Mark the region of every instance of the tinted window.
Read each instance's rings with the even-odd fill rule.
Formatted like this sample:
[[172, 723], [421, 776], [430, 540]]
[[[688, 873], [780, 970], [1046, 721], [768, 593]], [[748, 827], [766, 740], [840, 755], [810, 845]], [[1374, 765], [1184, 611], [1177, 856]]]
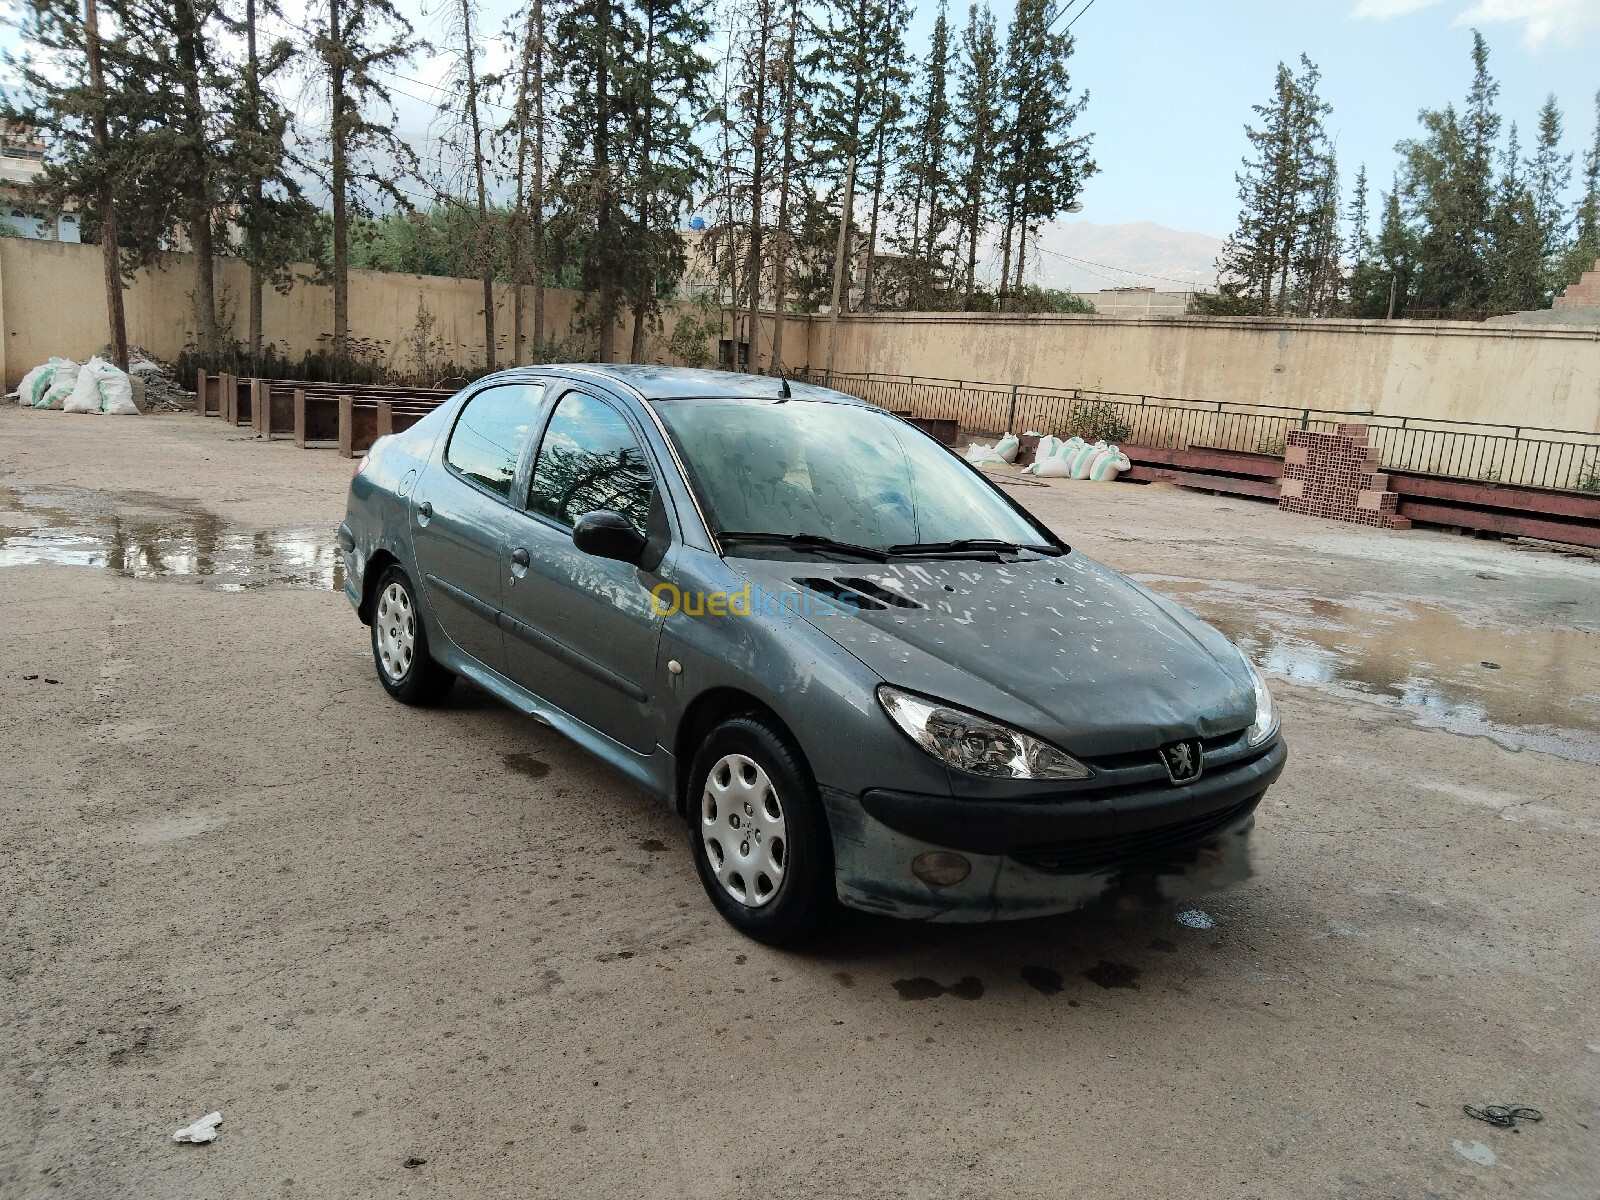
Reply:
[[525, 446], [543, 388], [538, 385], [510, 385], [488, 389], [468, 401], [453, 430], [445, 457], [448, 465], [469, 479], [509, 499], [517, 464]]
[[583, 515], [599, 509], [612, 509], [627, 516], [641, 534], [645, 533], [654, 486], [641, 446], [623, 417], [606, 403], [580, 393], [569, 393], [560, 400], [542, 441], [530, 486], [528, 508], [570, 527]]
[[719, 531], [817, 535], [877, 548], [972, 538], [1038, 545], [1042, 535], [962, 463], [928, 437], [877, 409], [826, 402], [706, 399], [675, 401], [657, 406]]

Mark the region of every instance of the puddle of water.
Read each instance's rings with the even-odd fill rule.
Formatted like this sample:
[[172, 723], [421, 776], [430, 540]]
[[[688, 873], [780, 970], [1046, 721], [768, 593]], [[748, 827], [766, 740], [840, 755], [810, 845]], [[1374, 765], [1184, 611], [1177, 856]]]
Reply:
[[197, 579], [216, 590], [239, 591], [271, 587], [342, 589], [344, 581], [343, 562], [329, 529], [297, 528], [241, 532], [218, 517], [160, 497], [132, 494], [119, 496], [69, 489], [0, 489], [0, 567], [44, 564], [99, 567], [141, 579]]
[[1512, 630], [1490, 625], [1471, 625], [1449, 610], [1408, 601], [1370, 602], [1365, 606], [1239, 584], [1143, 576], [1142, 581], [1182, 602], [1239, 644], [1266, 674], [1327, 690], [1381, 701], [1409, 711], [1420, 723], [1491, 738], [1510, 748], [1536, 749], [1579, 761], [1600, 763], [1600, 635], [1549, 626]]

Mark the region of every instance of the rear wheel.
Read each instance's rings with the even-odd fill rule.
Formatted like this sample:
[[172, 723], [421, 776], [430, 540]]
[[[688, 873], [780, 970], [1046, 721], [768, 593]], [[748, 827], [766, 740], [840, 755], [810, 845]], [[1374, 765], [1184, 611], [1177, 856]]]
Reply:
[[813, 935], [825, 926], [837, 908], [833, 861], [826, 822], [816, 790], [797, 748], [759, 718], [743, 716], [724, 721], [711, 732], [695, 757], [690, 776], [689, 809], [691, 843], [697, 870], [710, 899], [727, 921], [751, 937], [776, 945]]
[[428, 649], [426, 632], [418, 611], [415, 591], [405, 572], [396, 565], [390, 565], [379, 579], [372, 611], [371, 634], [374, 661], [380, 681], [391, 696], [407, 704], [424, 705], [441, 699], [454, 685], [455, 676], [432, 659]]

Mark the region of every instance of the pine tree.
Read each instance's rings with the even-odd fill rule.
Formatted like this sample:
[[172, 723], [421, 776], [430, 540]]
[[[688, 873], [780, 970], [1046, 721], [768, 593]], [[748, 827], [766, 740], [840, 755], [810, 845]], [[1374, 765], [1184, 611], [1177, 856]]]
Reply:
[[782, 11], [778, 0], [749, 0], [737, 11], [741, 25], [733, 50], [738, 56], [739, 89], [736, 106], [741, 119], [735, 123], [742, 133], [742, 147], [747, 176], [743, 205], [747, 214], [743, 277], [735, 287], [735, 299], [742, 284], [747, 312], [745, 337], [752, 349], [746, 367], [753, 369], [758, 352], [759, 312], [762, 270], [766, 251], [764, 221], [772, 179], [772, 161], [779, 151], [774, 113], [781, 87], [773, 51], [781, 38]]
[[875, 120], [869, 140], [870, 158], [863, 164], [870, 198], [863, 283], [862, 310], [874, 312], [878, 267], [878, 241], [891, 181], [891, 162], [898, 152], [906, 111], [904, 93], [909, 84], [910, 74], [905, 65], [904, 36], [910, 13], [908, 0], [883, 0], [884, 23], [873, 70], [872, 81], [878, 92]]
[[1474, 79], [1460, 115], [1452, 106], [1420, 113], [1425, 136], [1398, 145], [1407, 169], [1406, 192], [1412, 218], [1420, 230], [1418, 240], [1419, 302], [1421, 307], [1466, 313], [1482, 310], [1488, 304], [1490, 288], [1490, 224], [1495, 195], [1493, 171], [1500, 121], [1493, 108], [1499, 85], [1488, 75], [1488, 49], [1482, 35], [1473, 31]]
[[710, 34], [703, 4], [678, 0], [636, 0], [638, 37], [621, 97], [628, 115], [625, 157], [633, 178], [629, 283], [633, 321], [630, 362], [643, 362], [645, 333], [659, 321], [660, 302], [674, 287], [685, 269], [685, 251], [680, 229], [695, 186], [707, 171], [704, 157], [693, 135], [705, 105], [707, 81], [713, 65], [697, 49]]
[[[495, 311], [495, 228], [489, 217], [489, 173], [482, 117], [483, 92], [497, 80], [483, 78], [482, 54], [477, 45], [476, 30], [480, 20], [477, 0], [451, 0], [444, 10], [446, 32], [452, 64], [444, 85], [444, 99], [438, 107], [449, 134], [440, 142], [441, 154], [459, 155], [459, 166], [467, 171], [467, 188], [476, 216], [474, 267], [482, 286], [485, 366], [490, 372], [496, 368], [497, 346]], [[452, 174], [441, 159], [441, 176], [448, 181]], [[444, 194], [455, 200], [456, 188]]]
[[1370, 189], [1365, 164], [1361, 164], [1355, 178], [1345, 220], [1349, 231], [1344, 253], [1349, 269], [1346, 284], [1346, 310], [1357, 315], [1377, 315], [1365, 312], [1374, 289], [1374, 277], [1378, 269], [1374, 258], [1375, 248], [1371, 230]]
[[282, 19], [273, 0], [246, 0], [241, 32], [245, 43], [244, 71], [229, 100], [228, 135], [232, 148], [224, 197], [244, 235], [242, 254], [249, 267], [248, 354], [254, 369], [259, 369], [263, 347], [263, 295], [268, 282], [281, 292], [292, 286], [291, 264], [297, 259], [314, 225], [315, 209], [303, 196], [289, 149], [290, 115], [271, 91], [271, 82], [295, 62], [296, 48], [286, 36], [274, 39], [261, 51], [261, 18]]
[[961, 275], [961, 307], [964, 312], [972, 308], [979, 243], [994, 218], [998, 194], [995, 163], [1004, 114], [1001, 103], [1002, 53], [993, 16], [989, 8], [972, 4], [963, 34], [954, 113], [959, 161], [956, 178], [958, 234], [956, 247], [966, 255]]
[[1418, 257], [1417, 238], [1405, 218], [1401, 197], [1401, 181], [1397, 176], [1390, 191], [1383, 195], [1384, 219], [1375, 249], [1381, 269], [1380, 279], [1383, 283], [1378, 311], [1362, 314], [1390, 318], [1401, 315], [1409, 306], [1415, 294]]
[[1337, 257], [1337, 177], [1324, 120], [1331, 108], [1318, 96], [1319, 70], [1304, 54], [1298, 77], [1280, 62], [1270, 103], [1253, 106], [1261, 125], [1245, 127], [1254, 155], [1244, 160], [1244, 171], [1236, 176], [1242, 206], [1238, 228], [1225, 245], [1218, 262], [1218, 298], [1202, 304], [1201, 311], [1258, 315], [1318, 315], [1330, 307], [1338, 287], [1330, 286]]
[[521, 29], [511, 31], [510, 39], [516, 47], [515, 95], [510, 121], [499, 133], [514, 144], [514, 201], [507, 225], [508, 273], [514, 286], [512, 356], [515, 363], [522, 362], [526, 288], [531, 280], [533, 291], [533, 362], [541, 361], [545, 353], [544, 318], [544, 231], [547, 127], [545, 105], [545, 71], [548, 54], [545, 0], [530, 0]]
[[[350, 223], [352, 209], [360, 215], [367, 207], [366, 195], [380, 193], [402, 208], [410, 204], [396, 180], [415, 169], [415, 154], [393, 131], [391, 92], [380, 76], [394, 73], [418, 48], [410, 25], [391, 0], [326, 0], [325, 19], [314, 27], [312, 43], [328, 90], [329, 112], [327, 175], [331, 201], [331, 254], [330, 273], [333, 296], [333, 351], [343, 357], [348, 347]], [[380, 113], [385, 110], [392, 115], [387, 122]]]
[[796, 189], [804, 186], [804, 165], [799, 157], [798, 139], [806, 128], [809, 113], [806, 98], [810, 90], [810, 81], [802, 76], [805, 27], [802, 0], [787, 0], [778, 47], [779, 93], [779, 177], [774, 252], [774, 314], [772, 334], [772, 358], [781, 371], [783, 362], [785, 312], [788, 307], [790, 258], [792, 251], [793, 201]]
[[1565, 195], [1570, 185], [1572, 155], [1560, 153], [1563, 120], [1554, 95], [1549, 95], [1540, 110], [1534, 152], [1527, 164], [1528, 181], [1539, 240], [1542, 287], [1541, 307], [1545, 307], [1562, 284], [1560, 268], [1570, 222], [1564, 207]]
[[563, 142], [557, 173], [560, 183], [550, 229], [554, 261], [573, 270], [588, 300], [587, 323], [599, 334], [601, 362], [614, 359], [617, 320], [626, 306], [636, 314], [636, 333], [631, 357], [642, 350], [642, 326], [658, 309], [660, 296], [681, 276], [685, 255], [677, 223], [705, 166], [691, 134], [700, 114], [709, 63], [697, 49], [710, 34], [699, 5], [652, 0], [579, 0], [556, 20], [551, 51], [553, 70], [566, 86], [556, 118]]
[[[886, 156], [891, 132], [900, 115], [901, 91], [904, 86], [903, 39], [908, 13], [903, 0], [824, 0], [810, 31], [813, 48], [806, 61], [817, 82], [812, 133], [814, 154], [820, 167], [825, 167], [831, 177], [821, 181], [828, 204], [834, 211], [833, 228], [843, 219], [852, 229], [855, 223], [854, 202], [845, 213], [842, 193], [847, 163], [857, 162], [858, 193], [870, 193], [870, 211], [878, 211], [886, 178], [880, 164]], [[869, 230], [863, 306], [869, 302], [874, 253], [873, 238]], [[831, 246], [825, 253], [831, 266], [835, 253]], [[848, 286], [841, 305], [849, 308]]]
[[1074, 204], [1084, 181], [1096, 172], [1097, 166], [1089, 156], [1090, 135], [1070, 136], [1072, 127], [1087, 105], [1088, 93], [1073, 97], [1068, 62], [1075, 46], [1069, 34], [1053, 32], [1049, 26], [1057, 12], [1048, 0], [1019, 0], [1008, 35], [1004, 81], [1006, 121], [997, 152], [996, 164], [1001, 184], [1004, 223], [1001, 289], [1021, 289], [1024, 277], [1027, 241], [1043, 223], [1054, 219]]
[[909, 227], [902, 229], [899, 243], [905, 255], [904, 287], [910, 308], [923, 311], [934, 307], [953, 275], [945, 256], [949, 248], [946, 242], [953, 211], [951, 180], [953, 122], [948, 82], [951, 59], [950, 38], [945, 0], [940, 0], [927, 58], [923, 61], [912, 105], [912, 119], [901, 172], [910, 194]]
[[1344, 285], [1339, 230], [1337, 166], [1330, 152], [1318, 157], [1312, 178], [1303, 233], [1292, 257], [1291, 310], [1298, 317], [1327, 316], [1338, 310]]
[[6, 61], [20, 84], [0, 94], [0, 119], [14, 129], [48, 129], [51, 137], [38, 190], [47, 203], [58, 209], [75, 197], [84, 205], [84, 234], [101, 242], [109, 340], [115, 361], [127, 365], [127, 340], [123, 298], [126, 269], [145, 259], [139, 248], [120, 245], [119, 223], [144, 224], [118, 198], [127, 187], [154, 104], [121, 28], [121, 9], [108, 6], [103, 12], [97, 0], [86, 0], [81, 15], [75, 0], [27, 0], [17, 24], [23, 49], [21, 56], [7, 52]]
[[1577, 281], [1585, 271], [1595, 270], [1600, 261], [1600, 91], [1595, 95], [1595, 126], [1591, 146], [1584, 156], [1582, 178], [1583, 189], [1575, 209], [1571, 224], [1573, 239], [1563, 256], [1558, 278], [1562, 285]]
[[1544, 279], [1546, 268], [1544, 238], [1533, 194], [1524, 179], [1520, 140], [1516, 123], [1512, 123], [1488, 225], [1487, 273], [1489, 282], [1486, 302], [1490, 308], [1506, 311], [1522, 311], [1545, 307]]

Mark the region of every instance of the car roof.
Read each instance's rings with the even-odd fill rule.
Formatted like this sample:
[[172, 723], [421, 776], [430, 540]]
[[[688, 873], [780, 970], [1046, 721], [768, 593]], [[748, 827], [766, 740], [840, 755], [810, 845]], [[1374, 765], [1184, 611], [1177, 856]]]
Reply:
[[[557, 373], [609, 381], [647, 400], [656, 401], [686, 399], [777, 399], [782, 385], [778, 378], [759, 374], [639, 364], [572, 363], [520, 369], [504, 373], [508, 375]], [[817, 401], [863, 405], [867, 402], [842, 392], [794, 381], [790, 386], [792, 398]]]

